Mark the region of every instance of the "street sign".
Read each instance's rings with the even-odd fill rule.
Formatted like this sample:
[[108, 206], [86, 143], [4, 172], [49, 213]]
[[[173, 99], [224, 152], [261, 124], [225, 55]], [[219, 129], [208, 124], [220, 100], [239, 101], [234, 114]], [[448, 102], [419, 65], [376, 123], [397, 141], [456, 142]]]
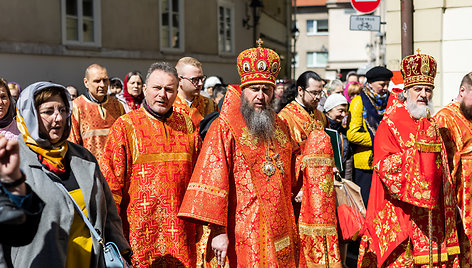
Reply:
[[362, 15], [351, 15], [350, 18], [350, 30], [357, 31], [380, 31], [380, 24], [381, 26], [380, 16]]
[[380, 0], [351, 0], [351, 3], [354, 9], [362, 13], [370, 13], [374, 11], [378, 6], [380, 4]]

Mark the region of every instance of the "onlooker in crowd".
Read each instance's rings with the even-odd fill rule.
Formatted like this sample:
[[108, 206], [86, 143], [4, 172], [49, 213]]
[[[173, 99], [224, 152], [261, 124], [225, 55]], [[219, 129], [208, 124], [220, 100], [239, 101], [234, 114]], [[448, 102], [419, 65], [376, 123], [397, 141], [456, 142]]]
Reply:
[[114, 77], [109, 79], [109, 86], [108, 95], [112, 95], [118, 98], [119, 96], [123, 96], [123, 82], [120, 78], [116, 77]]
[[442, 109], [435, 115], [448, 156], [449, 169], [454, 186], [458, 206], [460, 210], [460, 219], [458, 228], [461, 248], [461, 267], [466, 267], [472, 265], [471, 254], [471, 248], [467, 246], [472, 240], [472, 204], [469, 195], [472, 184], [472, 179], [470, 176], [472, 169], [472, 72], [465, 75], [461, 82], [457, 98]]
[[212, 251], [207, 251], [207, 260], [215, 256], [219, 265], [224, 266], [227, 255], [230, 267], [258, 267], [262, 266], [281, 267], [295, 267], [298, 257], [296, 247], [298, 239], [293, 211], [290, 202], [292, 182], [292, 156], [299, 151], [292, 145], [288, 128], [281, 119], [277, 117], [270, 104], [274, 95], [276, 77], [280, 69], [280, 59], [273, 50], [259, 47], [246, 50], [239, 54], [237, 61], [242, 84], [229, 86], [220, 115], [211, 126], [198, 159], [179, 212], [179, 216], [209, 224], [211, 229], [210, 239]]
[[206, 78], [203, 85], [203, 90], [199, 93], [203, 96], [204, 96], [211, 99], [214, 94], [213, 93], [214, 88], [216, 85], [220, 85], [224, 83], [222, 81], [219, 77], [215, 76], [210, 76]]
[[22, 135], [19, 141], [21, 164], [15, 168], [15, 174], [20, 174], [20, 167], [24, 173], [27, 181], [31, 188], [45, 204], [40, 221], [33, 239], [29, 244], [22, 246], [13, 246], [4, 252], [11, 252], [11, 263], [16, 267], [105, 267], [103, 256], [103, 247], [91, 236], [90, 231], [81, 217], [76, 210], [72, 201], [65, 191], [57, 185], [61, 184], [66, 189], [88, 217], [93, 226], [103, 237], [103, 242], [115, 242], [122, 254], [129, 257], [130, 247], [123, 235], [120, 219], [111, 192], [98, 166], [97, 161], [93, 155], [82, 147], [67, 141], [71, 126], [71, 113], [72, 103], [66, 88], [60, 85], [47, 82], [38, 82], [27, 87], [21, 94], [17, 104], [18, 109], [17, 122]]
[[143, 88], [143, 79], [141, 73], [137, 71], [133, 71], [128, 73], [125, 77], [123, 91], [123, 97], [119, 99], [123, 105], [126, 114], [130, 111], [135, 110], [140, 108], [144, 99]]
[[366, 75], [367, 81], [360, 94], [352, 99], [349, 109], [350, 115], [350, 120], [349, 127], [347, 131], [347, 137], [354, 150], [354, 168], [353, 181], [361, 187], [361, 192], [364, 204], [368, 205], [368, 200], [370, 189], [373, 168], [372, 164], [373, 154], [372, 148], [375, 134], [378, 126], [383, 117], [386, 108], [389, 95], [387, 88], [393, 73], [385, 67], [378, 66], [369, 70]]
[[357, 71], [351, 71], [347, 73], [346, 78], [346, 83], [348, 83], [354, 81], [358, 82], [358, 76], [356, 72]]
[[18, 99], [19, 95], [21, 91], [21, 88], [19, 84], [15, 82], [9, 82], [8, 85], [9, 90], [11, 95], [15, 101], [15, 103]]
[[179, 93], [175, 102], [174, 106], [177, 111], [190, 117], [196, 126], [199, 126], [201, 120], [207, 115], [218, 110], [217, 104], [209, 98], [200, 95], [203, 86], [203, 82], [205, 79], [203, 72], [201, 63], [196, 59], [191, 57], [183, 57], [177, 62], [176, 66], [179, 76]]
[[347, 83], [344, 90], [344, 95], [349, 103], [350, 103], [353, 98], [358, 95], [359, 95], [362, 90], [362, 86], [358, 82], [354, 81]]
[[288, 125], [292, 139], [297, 142], [300, 147], [303, 148], [305, 142], [308, 137], [311, 130], [309, 126], [311, 122], [315, 122], [324, 128], [327, 126], [327, 119], [323, 113], [316, 109], [322, 93], [322, 84], [321, 79], [318, 74], [312, 71], [306, 71], [299, 76], [296, 83], [297, 91], [295, 92], [296, 96], [294, 100], [283, 108], [278, 115]]
[[336, 79], [327, 83], [324, 87], [324, 93], [321, 97], [317, 108], [319, 111], [324, 112], [324, 104], [326, 100], [326, 98], [332, 94], [339, 93], [341, 93], [342, 95], [343, 89], [343, 84], [341, 80]]
[[[454, 193], [455, 186], [447, 171], [447, 158], [436, 121], [428, 115], [433, 108], [432, 100], [437, 64], [433, 57], [423, 54], [406, 56], [400, 64], [404, 79], [404, 89], [389, 108], [379, 126], [375, 137], [373, 166], [375, 171], [372, 181], [371, 195], [367, 209], [365, 222], [367, 228], [362, 239], [358, 267], [460, 267], [459, 253], [460, 253], [456, 222], [456, 205]], [[369, 72], [367, 78], [369, 83]]]
[[75, 86], [69, 85], [67, 86], [66, 87], [66, 88], [68, 91], [71, 97], [72, 101], [76, 99], [78, 96], [78, 92], [77, 88], [73, 87]]
[[281, 104], [282, 99], [284, 92], [285, 85], [284, 80], [277, 80], [276, 87], [274, 94], [274, 98], [273, 103], [275, 112], [278, 113], [282, 109]]
[[221, 84], [218, 84], [213, 87], [213, 93], [212, 98], [216, 104], [217, 102], [218, 106], [220, 106], [219, 103], [224, 97], [227, 91], [225, 86]]
[[9, 140], [16, 140], [20, 133], [15, 119], [16, 113], [15, 102], [9, 90], [7, 82], [2, 78], [0, 78], [0, 134], [7, 138]]
[[[341, 177], [352, 180], [352, 162], [350, 145], [346, 135], [347, 128], [342, 124], [347, 112], [348, 104], [347, 100], [343, 95], [339, 94], [331, 94], [327, 99], [324, 106], [326, 116], [328, 120], [328, 126], [329, 128], [337, 131], [339, 135], [338, 141], [343, 169], [340, 173]], [[351, 159], [350, 163], [346, 162]]]
[[11, 257], [8, 251], [10, 250], [12, 246], [18, 247], [28, 245], [34, 237], [41, 217], [44, 206], [44, 202], [32, 191], [30, 186], [25, 183], [25, 176], [18, 168], [20, 164], [19, 151], [19, 145], [17, 140], [10, 140], [0, 135], [0, 169], [0, 243], [0, 267], [11, 267]]
[[129, 239], [133, 252], [133, 267], [196, 267], [195, 226], [176, 217], [193, 170], [200, 144], [199, 136], [189, 117], [174, 111], [172, 105], [178, 94], [178, 78], [176, 69], [165, 63], [154, 63], [149, 69], [144, 87], [145, 100], [142, 108], [130, 112], [118, 119], [112, 127], [104, 151], [102, 169], [112, 191], [124, 225], [125, 236]]
[[83, 146], [91, 152], [99, 161], [101, 160], [102, 150], [105, 144], [109, 131], [109, 129], [117, 118], [124, 114], [124, 109], [120, 102], [114, 96], [107, 96], [109, 80], [106, 68], [97, 64], [92, 64], [85, 70], [84, 85], [88, 90], [74, 101], [74, 106], [72, 112], [72, 126], [69, 140], [75, 143]]
[[336, 79], [329, 82], [328, 83], [325, 88], [326, 88], [327, 96], [330, 96], [331, 94], [340, 93], [342, 94], [343, 92], [344, 86], [341, 80]]

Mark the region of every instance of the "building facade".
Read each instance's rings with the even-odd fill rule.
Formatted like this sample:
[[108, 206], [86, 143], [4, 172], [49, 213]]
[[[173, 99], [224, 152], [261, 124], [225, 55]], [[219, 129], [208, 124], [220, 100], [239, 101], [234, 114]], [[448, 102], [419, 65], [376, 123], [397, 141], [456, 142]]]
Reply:
[[[205, 75], [220, 75], [226, 83], [237, 83], [239, 79], [236, 67], [236, 58], [241, 51], [254, 46], [253, 36], [262, 37], [265, 47], [272, 48], [281, 55], [283, 68], [281, 74], [290, 73], [289, 61], [291, 4], [286, 0], [191, 0], [148, 0], [138, 1], [116, 0], [44, 0], [23, 2], [1, 1], [0, 8], [6, 12], [0, 17], [0, 23], [3, 27], [0, 35], [0, 76], [19, 83], [24, 87], [36, 81], [47, 80], [63, 84], [71, 84], [83, 91], [83, 80], [85, 68], [92, 63], [98, 63], [107, 67], [109, 75], [123, 78], [127, 72], [137, 70], [145, 73], [152, 62], [165, 61], [175, 64], [178, 59], [184, 56], [192, 56], [201, 61]], [[254, 28], [253, 3], [257, 4], [258, 23]]]
[[[322, 77], [330, 80], [338, 78], [344, 78], [349, 71], [357, 71], [364, 72], [375, 65], [385, 65], [385, 26], [381, 26], [379, 31], [363, 31], [350, 29], [350, 19], [352, 15], [363, 15], [353, 9], [349, 0], [298, 0], [294, 2], [296, 6], [294, 14], [298, 31], [295, 44], [295, 78], [308, 69], [319, 73]], [[382, 2], [379, 7], [371, 15], [380, 16], [381, 21], [385, 21], [385, 8]]]
[[[438, 66], [438, 73], [435, 80], [436, 87], [433, 98], [434, 103], [437, 111], [457, 96], [461, 80], [464, 75], [472, 71], [472, 55], [469, 50], [472, 46], [472, 32], [466, 29], [472, 24], [472, 2], [469, 0], [446, 0], [442, 1], [418, 0], [412, 0], [413, 4], [413, 49], [415, 54], [418, 49], [423, 53], [431, 55], [437, 60]], [[386, 43], [387, 48], [386, 51], [387, 67], [393, 70], [399, 70], [401, 58], [401, 8], [400, 1], [392, 0], [387, 0], [386, 3], [386, 25], [388, 33]]]

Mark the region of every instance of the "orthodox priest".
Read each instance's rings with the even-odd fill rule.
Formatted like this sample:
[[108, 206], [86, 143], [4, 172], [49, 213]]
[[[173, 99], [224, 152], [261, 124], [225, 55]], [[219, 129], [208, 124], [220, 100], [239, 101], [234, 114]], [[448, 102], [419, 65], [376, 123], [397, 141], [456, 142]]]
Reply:
[[458, 97], [438, 112], [435, 117], [438, 121], [438, 125], [447, 151], [449, 168], [453, 182], [461, 217], [461, 221], [458, 226], [459, 236], [461, 240], [461, 263], [462, 267], [468, 267], [472, 266], [471, 251], [470, 242], [472, 238], [472, 203], [471, 199], [472, 179], [472, 72], [465, 75], [461, 82]]
[[426, 266], [459, 267], [459, 246], [456, 228], [454, 188], [448, 170], [446, 154], [436, 121], [428, 116], [433, 107], [432, 100], [437, 64], [433, 57], [423, 54], [416, 54], [405, 57], [401, 63], [401, 69], [404, 79], [404, 90], [387, 110], [375, 136], [373, 165], [374, 172], [365, 222], [367, 230], [362, 238], [358, 265], [362, 267], [411, 267]]
[[146, 102], [139, 109], [134, 110], [119, 118], [112, 126], [104, 151], [102, 170], [113, 194], [122, 218], [124, 232], [130, 243], [133, 251], [132, 260], [134, 267], [195, 267], [196, 258], [195, 237], [195, 226], [176, 217], [191, 176], [200, 143], [199, 135], [190, 118], [173, 110], [172, 106], [177, 96], [178, 78], [176, 69], [166, 63], [154, 63], [148, 70], [143, 90]]
[[227, 255], [230, 267], [259, 267], [264, 266], [296, 267], [298, 237], [291, 202], [291, 188], [294, 183], [292, 172], [293, 154], [299, 152], [296, 143], [292, 143], [289, 130], [284, 122], [278, 118], [271, 105], [274, 95], [276, 77], [280, 69], [280, 58], [273, 50], [261, 47], [262, 41], [258, 41], [260, 47], [244, 50], [237, 58], [238, 71], [241, 77], [241, 85], [229, 85], [220, 116], [212, 124], [207, 134], [179, 213], [180, 217], [209, 224], [212, 231], [210, 235], [212, 252], [207, 253], [207, 257], [215, 255], [219, 265], [225, 265]]

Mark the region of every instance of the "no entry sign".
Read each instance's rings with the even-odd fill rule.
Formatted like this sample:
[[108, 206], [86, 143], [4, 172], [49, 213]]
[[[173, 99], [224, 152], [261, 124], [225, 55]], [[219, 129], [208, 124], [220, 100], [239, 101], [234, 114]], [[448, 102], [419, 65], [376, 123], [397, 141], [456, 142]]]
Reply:
[[351, 5], [352, 3], [353, 8], [362, 13], [370, 13], [376, 9], [380, 3], [380, 0], [351, 0]]

